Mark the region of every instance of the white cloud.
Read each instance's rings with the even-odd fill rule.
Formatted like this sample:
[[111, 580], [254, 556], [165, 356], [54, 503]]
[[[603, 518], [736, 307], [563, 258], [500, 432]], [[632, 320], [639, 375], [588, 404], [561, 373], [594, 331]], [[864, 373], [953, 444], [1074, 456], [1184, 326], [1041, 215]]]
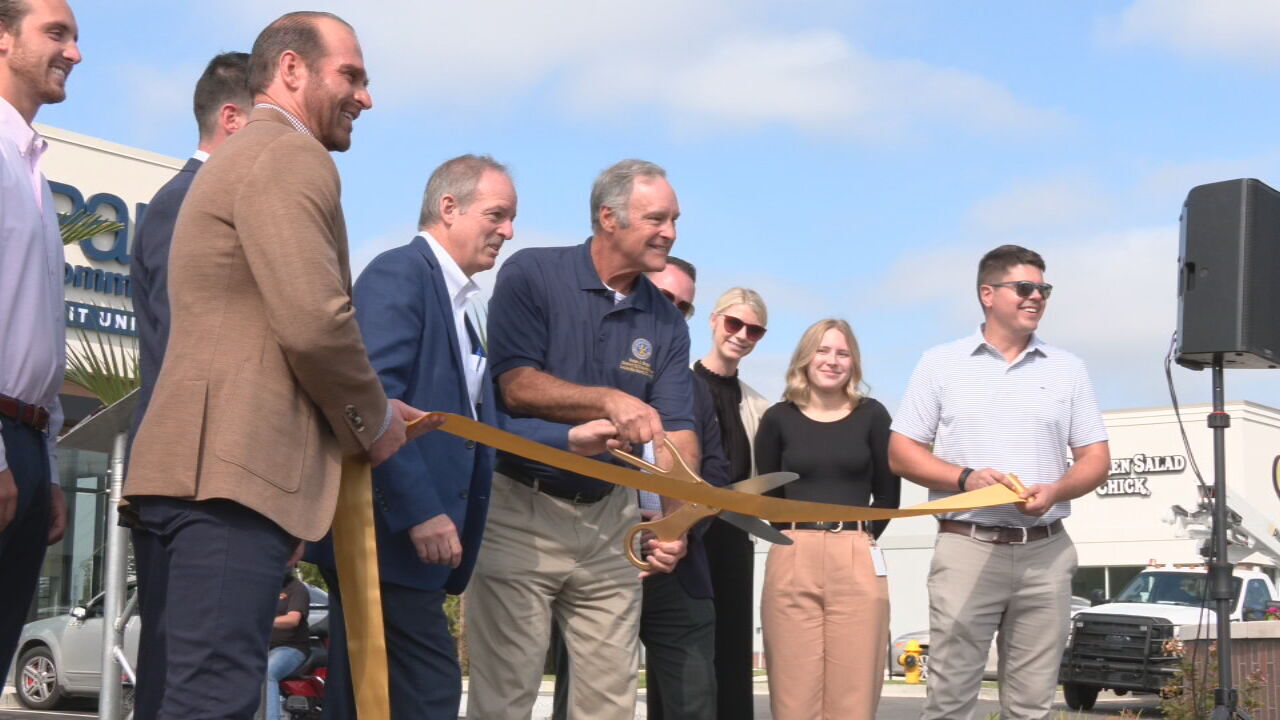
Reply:
[[[525, 95], [538, 92], [572, 116], [598, 122], [642, 122], [651, 109], [677, 132], [744, 131], [778, 125], [824, 136], [855, 140], [913, 135], [935, 126], [957, 127], [976, 133], [1035, 132], [1062, 126], [1060, 115], [1023, 104], [1007, 89], [976, 74], [908, 59], [870, 57], [839, 33], [827, 29], [777, 30], [750, 5], [720, 0], [653, 0], [639, 13], [634, 5], [577, 0], [552, 4], [499, 0], [483, 3], [430, 4], [369, 0], [326, 4], [356, 27], [368, 58], [376, 104], [439, 103], [441, 112], [500, 111]], [[249, 31], [290, 7], [284, 0], [239, 0], [238, 18]]]
[[1280, 58], [1280, 4], [1270, 0], [1233, 0], [1229, 2], [1205, 2], [1198, 0], [1137, 0], [1118, 16], [1103, 23], [1101, 32], [1104, 39], [1123, 44], [1164, 47], [1192, 57], [1210, 57], [1241, 61], [1273, 61]]
[[195, 124], [191, 108], [193, 89], [204, 67], [192, 65], [171, 65], [162, 67], [130, 64], [121, 66], [115, 74], [124, 95], [124, 104], [128, 107], [131, 120], [130, 131], [140, 139], [171, 133], [175, 127], [179, 127], [184, 137], [190, 137], [193, 144], [195, 139]]
[[1109, 201], [1099, 185], [1082, 177], [1056, 177], [1025, 182], [978, 202], [968, 213], [968, 217], [980, 230], [1001, 233], [1053, 226], [1069, 228], [1087, 226], [1095, 222], [1109, 210]]

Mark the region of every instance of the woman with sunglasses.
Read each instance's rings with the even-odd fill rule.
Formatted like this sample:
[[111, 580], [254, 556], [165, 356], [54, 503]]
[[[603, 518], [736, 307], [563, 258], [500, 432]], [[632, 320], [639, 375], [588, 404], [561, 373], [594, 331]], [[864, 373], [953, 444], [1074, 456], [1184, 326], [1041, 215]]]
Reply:
[[[710, 316], [712, 346], [706, 356], [694, 364], [694, 374], [707, 385], [712, 395], [726, 453], [731, 466], [730, 479], [735, 482], [754, 475], [751, 440], [755, 435], [760, 418], [770, 403], [738, 377], [740, 361], [751, 352], [766, 332], [767, 310], [761, 295], [747, 288], [733, 288], [720, 295]], [[717, 688], [717, 717], [728, 720], [753, 717], [753, 595], [754, 545], [745, 532], [722, 522], [713, 522], [703, 537], [713, 589], [716, 615], [715, 640], [715, 665]]]
[[[770, 546], [761, 607], [772, 713], [775, 720], [871, 720], [876, 714], [885, 664], [889, 601], [883, 558], [874, 540], [885, 530], [887, 520], [870, 523], [785, 523], [778, 526], [795, 544]], [[763, 416], [754, 444], [758, 472], [793, 471], [801, 477], [770, 494], [792, 499], [861, 506], [898, 508], [901, 480], [888, 469], [889, 414], [881, 403], [862, 394], [861, 355], [853, 332], [845, 320], [826, 319], [812, 325], [802, 336], [789, 365], [783, 402], [773, 405]]]

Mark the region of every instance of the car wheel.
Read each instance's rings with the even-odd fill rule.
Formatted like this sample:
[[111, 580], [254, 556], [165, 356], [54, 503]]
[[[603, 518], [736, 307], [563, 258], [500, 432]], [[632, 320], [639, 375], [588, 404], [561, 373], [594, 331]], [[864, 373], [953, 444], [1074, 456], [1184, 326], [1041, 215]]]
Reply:
[[62, 690], [58, 684], [56, 669], [50, 650], [43, 646], [36, 646], [23, 653], [20, 660], [16, 691], [19, 701], [28, 708], [39, 710], [49, 710], [54, 708], [62, 698]]
[[1096, 686], [1088, 686], [1075, 683], [1065, 683], [1063, 686], [1064, 698], [1069, 708], [1078, 711], [1090, 711], [1096, 703], [1100, 688]]

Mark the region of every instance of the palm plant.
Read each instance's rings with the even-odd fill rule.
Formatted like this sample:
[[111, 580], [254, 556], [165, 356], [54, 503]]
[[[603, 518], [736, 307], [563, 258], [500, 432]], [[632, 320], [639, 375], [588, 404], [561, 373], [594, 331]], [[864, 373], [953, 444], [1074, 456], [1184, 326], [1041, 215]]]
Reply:
[[116, 221], [106, 219], [94, 213], [82, 209], [73, 213], [59, 214], [59, 223], [63, 246], [88, 240], [100, 234], [119, 231], [123, 229], [124, 225]]
[[[100, 342], [91, 341], [88, 333], [81, 329], [77, 333], [78, 344], [67, 343], [65, 378], [89, 391], [105, 405], [110, 405], [122, 398], [140, 384], [139, 361], [136, 345], [119, 336], [99, 332]], [[100, 234], [122, 230], [124, 225], [83, 210], [72, 213], [59, 215], [60, 232], [64, 246], [88, 240]]]

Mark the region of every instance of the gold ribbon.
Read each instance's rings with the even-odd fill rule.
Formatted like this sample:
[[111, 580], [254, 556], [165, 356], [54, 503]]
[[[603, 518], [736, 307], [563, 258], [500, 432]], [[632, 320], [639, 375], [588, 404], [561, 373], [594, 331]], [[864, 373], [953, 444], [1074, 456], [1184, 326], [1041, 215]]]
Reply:
[[388, 670], [372, 497], [372, 469], [367, 459], [348, 457], [343, 460], [340, 489], [332, 530], [337, 571], [340, 583], [351, 677], [358, 717], [368, 720], [385, 720], [390, 717]]
[[730, 510], [776, 522], [845, 522], [878, 520], [952, 512], [1012, 503], [1020, 500], [1017, 493], [1003, 485], [993, 485], [910, 507], [897, 509], [872, 508], [794, 500], [749, 494], [715, 487], [703, 482], [691, 482], [674, 477], [640, 472], [547, 446], [462, 416], [450, 413], [430, 413], [446, 419], [439, 429], [464, 438], [552, 466], [612, 483], [722, 510]]
[[[666, 475], [639, 472], [553, 448], [453, 413], [430, 413], [445, 418], [440, 430], [551, 466], [626, 487], [643, 490], [718, 510], [730, 510], [776, 522], [806, 522], [869, 521], [958, 511], [1018, 502], [1018, 494], [1004, 485], [993, 485], [902, 509], [871, 508], [783, 499], [723, 489]], [[341, 485], [332, 530], [337, 569], [341, 584], [350, 666], [358, 716], [367, 720], [383, 720], [390, 717], [387, 659], [372, 499], [372, 471], [365, 459], [347, 458], [343, 460]]]

